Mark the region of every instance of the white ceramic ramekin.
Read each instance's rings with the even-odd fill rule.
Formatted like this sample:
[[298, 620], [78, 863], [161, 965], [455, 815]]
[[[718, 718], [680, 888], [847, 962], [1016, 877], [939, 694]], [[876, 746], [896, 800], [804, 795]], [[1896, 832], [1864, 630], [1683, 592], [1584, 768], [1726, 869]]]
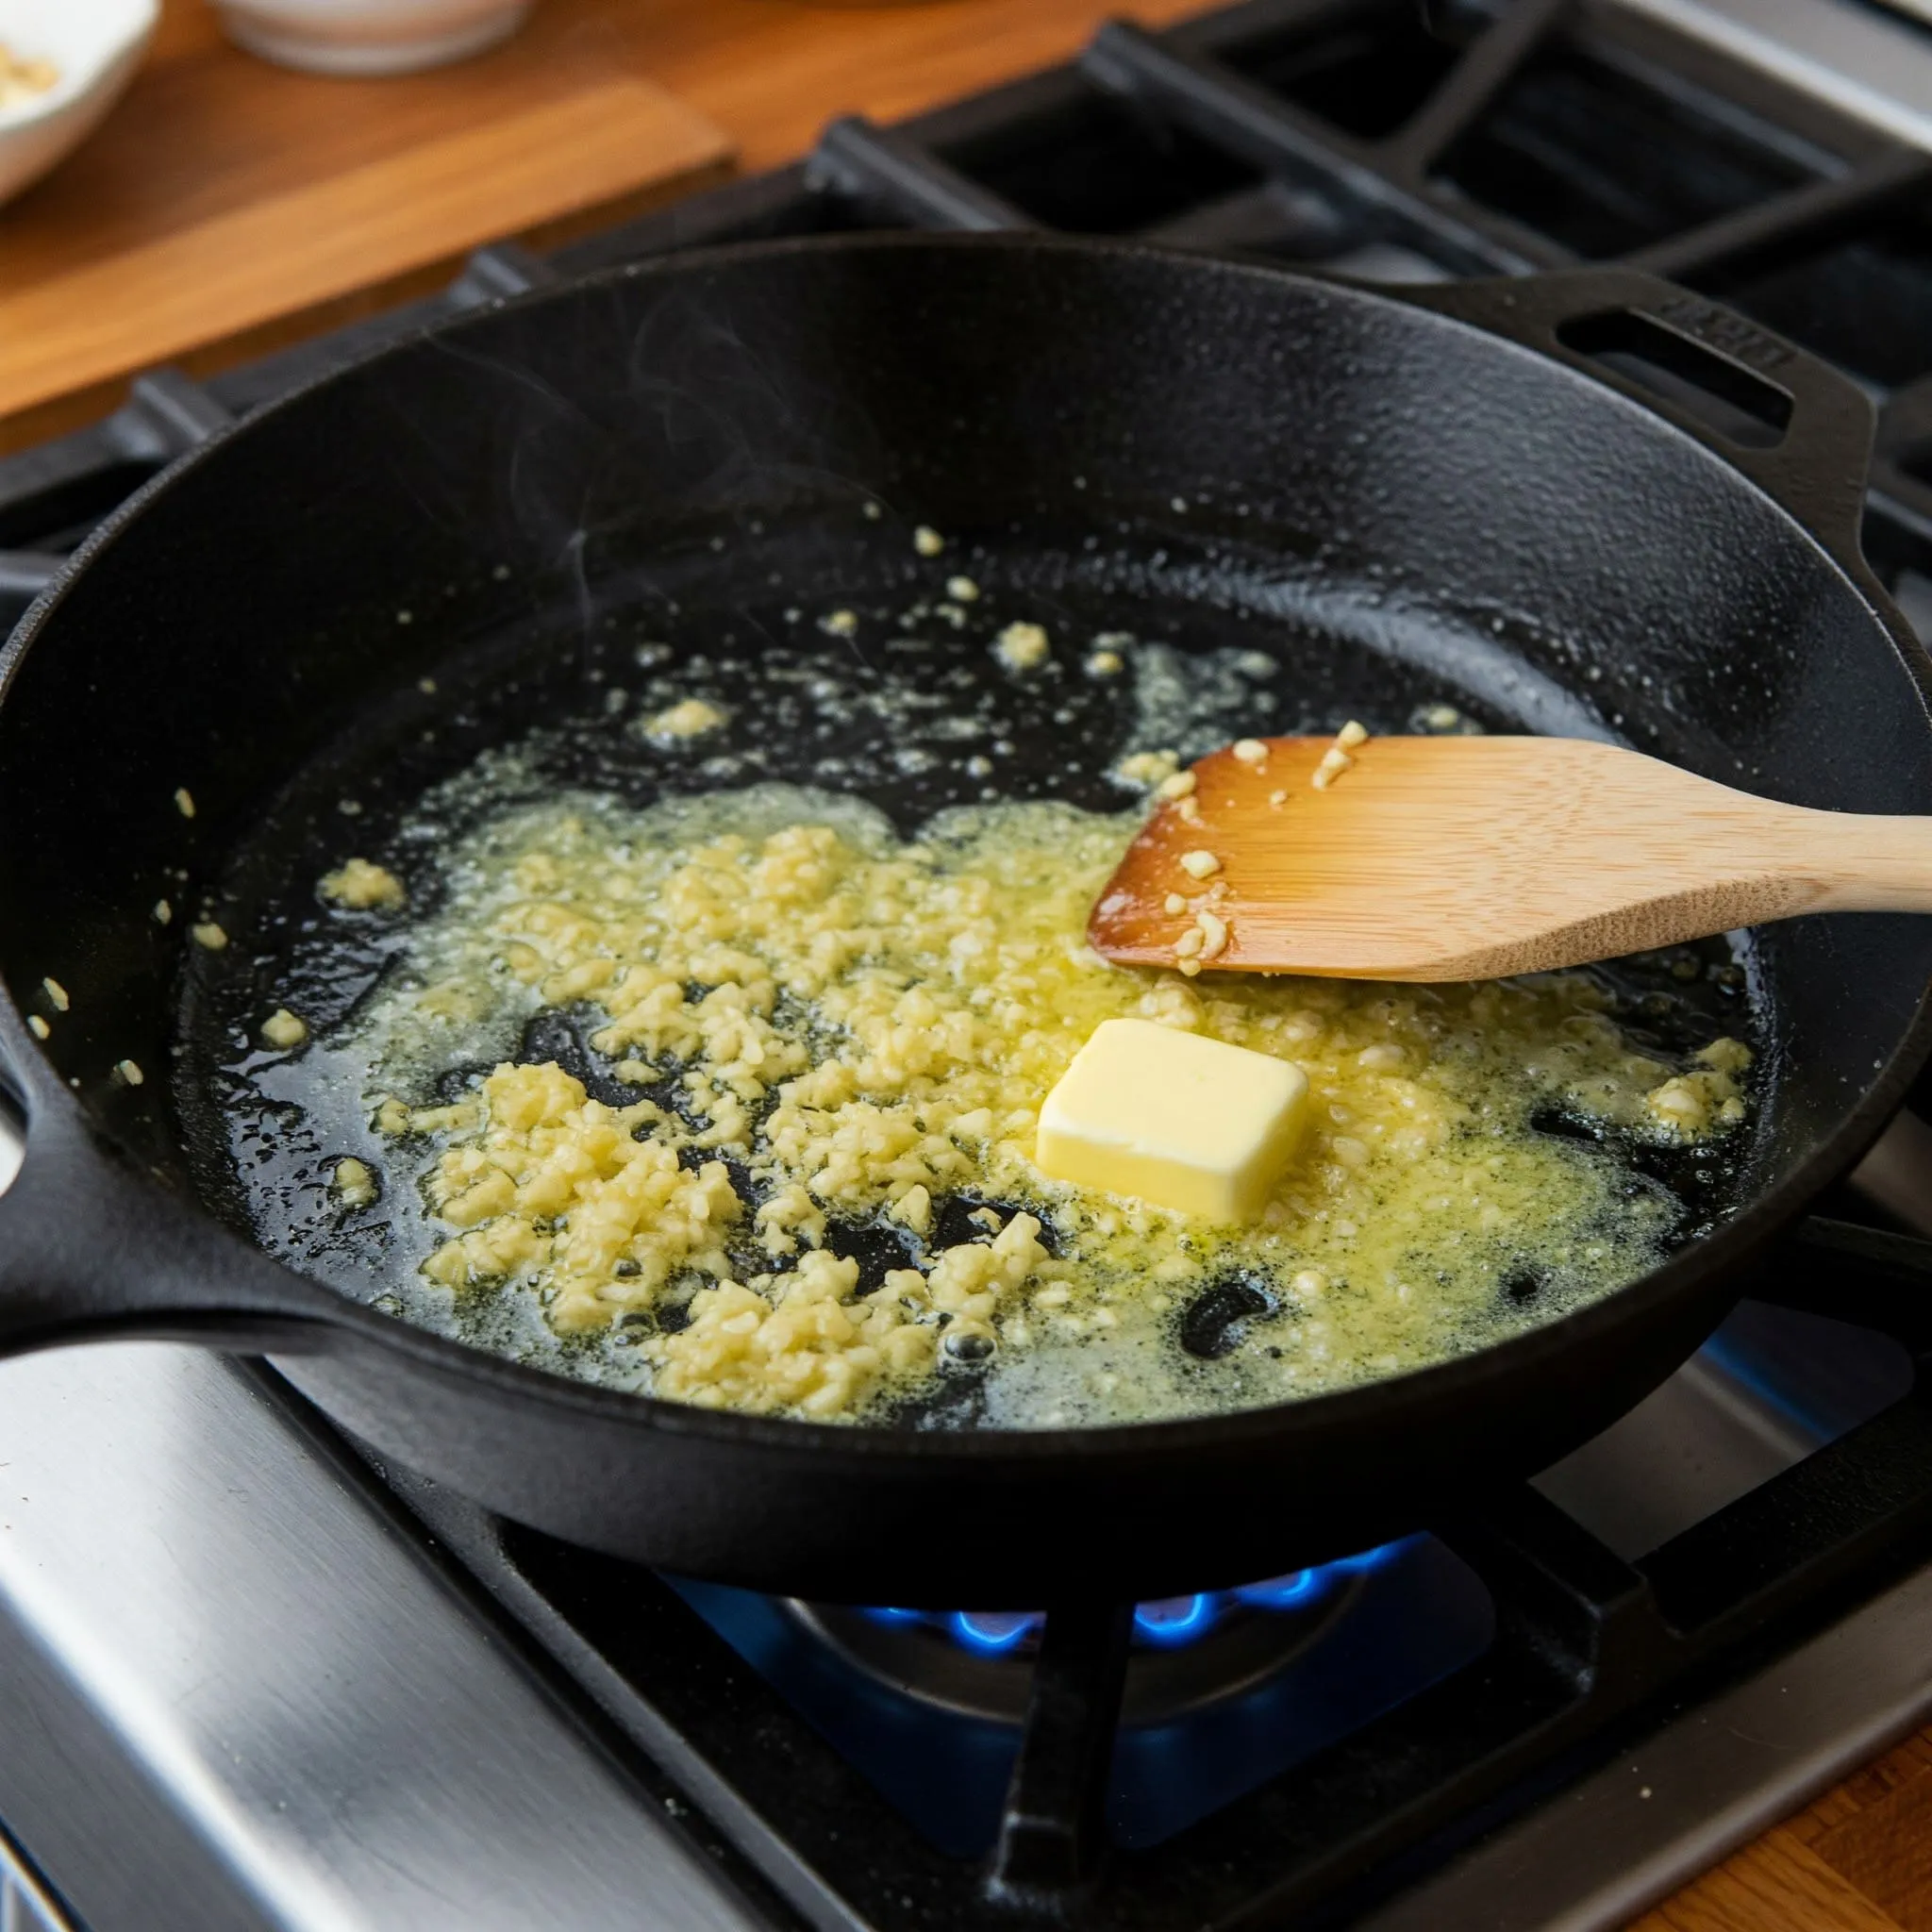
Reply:
[[0, 112], [0, 202], [4, 202], [51, 169], [94, 128], [127, 85], [142, 59], [158, 17], [158, 0], [0, 0], [0, 40], [16, 58], [50, 60], [59, 76], [49, 90]]
[[247, 50], [279, 64], [325, 74], [367, 76], [406, 73], [457, 60], [485, 50], [512, 34], [526, 16], [534, 0], [214, 0], [229, 35]]

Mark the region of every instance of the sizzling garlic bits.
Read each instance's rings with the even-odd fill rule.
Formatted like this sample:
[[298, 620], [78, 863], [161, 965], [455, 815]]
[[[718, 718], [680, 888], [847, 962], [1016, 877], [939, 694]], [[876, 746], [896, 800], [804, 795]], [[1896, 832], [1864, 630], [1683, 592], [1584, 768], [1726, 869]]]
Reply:
[[1017, 622], [1008, 625], [1000, 634], [993, 646], [993, 654], [1012, 671], [1023, 672], [1035, 669], [1046, 659], [1050, 653], [1049, 633], [1041, 626], [1034, 623]]
[[309, 1035], [307, 1023], [284, 1006], [278, 1008], [260, 1026], [260, 1036], [268, 1045], [278, 1050], [291, 1051], [304, 1043]]
[[696, 698], [687, 698], [648, 718], [644, 725], [645, 735], [662, 742], [687, 740], [719, 728], [725, 723], [726, 715], [723, 709], [708, 701]]
[[325, 875], [319, 885], [323, 896], [337, 906], [355, 910], [397, 909], [407, 903], [407, 893], [401, 881], [385, 868], [360, 858], [350, 858], [341, 869]]
[[1754, 1058], [1748, 1046], [1734, 1039], [1722, 1037], [1694, 1055], [1698, 1069], [1667, 1080], [1645, 1094], [1645, 1105], [1654, 1123], [1680, 1140], [1695, 1141], [1716, 1128], [1732, 1126], [1741, 1122], [1747, 1110], [1735, 1077], [1748, 1068]]
[[1314, 789], [1326, 790], [1356, 762], [1352, 753], [1367, 741], [1370, 734], [1357, 721], [1348, 721], [1317, 766], [1311, 779]]
[[364, 1161], [350, 1156], [338, 1161], [333, 1172], [331, 1185], [338, 1200], [344, 1208], [355, 1209], [373, 1205], [379, 1194], [375, 1174]]
[[1177, 816], [1190, 824], [1199, 822], [1200, 810], [1196, 797], [1197, 782], [1195, 774], [1191, 771], [1175, 773], [1156, 787], [1156, 796], [1163, 802], [1172, 804]]
[[[1203, 965], [1210, 963], [1225, 951], [1230, 935], [1227, 922], [1211, 909], [1203, 906], [1195, 910], [1193, 924], [1181, 933], [1175, 943], [1174, 963], [1184, 975], [1191, 978], [1198, 974]], [[1172, 894], [1167, 901], [1168, 911], [1177, 913], [1186, 909], [1188, 903], [1177, 894]]]
[[1123, 758], [1114, 768], [1113, 775], [1124, 784], [1156, 788], [1177, 774], [1178, 755], [1172, 750], [1163, 749], [1132, 753]]

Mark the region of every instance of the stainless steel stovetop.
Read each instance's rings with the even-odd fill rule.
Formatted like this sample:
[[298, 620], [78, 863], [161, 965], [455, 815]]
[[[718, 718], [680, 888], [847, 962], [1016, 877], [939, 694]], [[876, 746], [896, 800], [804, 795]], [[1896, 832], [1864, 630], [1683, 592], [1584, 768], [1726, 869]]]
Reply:
[[[865, 1922], [830, 1893], [797, 1843], [752, 1825], [717, 1767], [669, 1725], [618, 1722], [622, 1690], [591, 1643], [539, 1646], [513, 1572], [482, 1584], [490, 1532], [452, 1499], [380, 1480], [260, 1368], [162, 1345], [125, 1344], [0, 1363], [0, 1927], [305, 1932], [521, 1928], [734, 1928]], [[1615, 1926], [1932, 1714], [1932, 1567], [1903, 1574], [1784, 1653], [1646, 1724], [1356, 1923], [1382, 1932]], [[1621, 1557], [1642, 1556], [1896, 1398], [1912, 1375], [1903, 1350], [1869, 1332], [1752, 1305], [1640, 1410], [1540, 1480], [1541, 1491]], [[1579, 16], [1701, 48], [1912, 147], [1932, 151], [1932, 8], [1918, 0], [1577, 0]], [[805, 174], [731, 191], [746, 223], [775, 222], [808, 186], [941, 225], [985, 225], [1008, 208], [877, 130], [847, 128]], [[1859, 1171], [1857, 1187], [1874, 1217], [1932, 1234], [1932, 1128], [1906, 1115]], [[1251, 246], [1256, 223], [1302, 221], [1308, 184], [1231, 192], [1213, 204], [1205, 245]], [[156, 378], [98, 441], [108, 454], [194, 411], [168, 410], [171, 378]], [[542, 265], [508, 248], [488, 253], [458, 291], [466, 301], [541, 279]], [[1349, 264], [1411, 274], [1424, 257], [1407, 242], [1357, 247]], [[1932, 567], [1908, 564], [1896, 577], [1915, 620], [1932, 619]], [[28, 480], [79, 474], [80, 441], [29, 458]], [[0, 541], [0, 596], [39, 567]], [[1932, 516], [1891, 501], [1894, 520], [1932, 541]], [[1140, 42], [1120, 41], [1091, 66], [1135, 67]], [[227, 408], [256, 400], [242, 371]], [[869, 1922], [899, 1924], [889, 1897]], [[1015, 114], [1047, 83], [1025, 83]]]

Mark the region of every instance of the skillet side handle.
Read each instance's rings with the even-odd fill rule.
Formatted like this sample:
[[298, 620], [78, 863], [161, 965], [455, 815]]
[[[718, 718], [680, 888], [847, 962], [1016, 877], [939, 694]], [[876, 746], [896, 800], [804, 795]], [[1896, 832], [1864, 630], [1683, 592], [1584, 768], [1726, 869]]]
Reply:
[[1874, 406], [1857, 385], [1817, 358], [1718, 303], [1635, 269], [1585, 267], [1515, 278], [1497, 278], [1386, 291], [1417, 306], [1452, 316], [1570, 365], [1659, 414], [1740, 471], [1804, 525], [1850, 575], [1870, 581], [1861, 541], [1863, 508], [1875, 428]]
[[277, 1266], [94, 1141], [77, 1108], [56, 1103], [29, 1119], [19, 1173], [0, 1198], [0, 1357], [74, 1341], [135, 1338], [191, 1341], [235, 1353], [312, 1353], [330, 1336], [333, 1295]]

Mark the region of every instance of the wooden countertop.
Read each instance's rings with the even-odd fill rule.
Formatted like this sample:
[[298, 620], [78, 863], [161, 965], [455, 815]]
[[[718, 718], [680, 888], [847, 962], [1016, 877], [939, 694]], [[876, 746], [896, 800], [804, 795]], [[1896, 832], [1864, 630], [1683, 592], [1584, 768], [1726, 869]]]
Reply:
[[[499, 103], [515, 96], [520, 78], [571, 70], [606, 87], [634, 80], [662, 88], [724, 131], [744, 171], [758, 172], [797, 157], [834, 113], [855, 110], [891, 121], [1072, 55], [1104, 17], [1124, 11], [1156, 25], [1199, 9], [1199, 0], [1133, 0], [1125, 7], [1081, 0], [939, 0], [889, 7], [808, 5], [802, 0], [541, 0], [535, 22], [518, 41], [469, 66], [408, 83], [288, 81], [228, 49], [201, 0], [166, 0], [157, 49], [120, 114], [151, 118], [211, 87], [298, 92], [341, 111], [317, 117], [313, 139], [341, 139], [341, 127], [378, 121], [406, 88], [419, 98], [456, 89]], [[1932, 1932], [1932, 1728], [1928, 1728], [1718, 1867], [1641, 1921], [1635, 1932]], [[102, 250], [86, 211], [62, 195], [59, 219], [29, 243], [22, 205], [0, 213], [0, 288], [11, 291]], [[668, 177], [709, 170], [718, 155], [697, 123], [670, 117], [664, 138]], [[186, 146], [171, 162], [175, 193], [216, 192], [215, 183], [184, 178], [195, 166], [192, 129], [181, 132]], [[180, 357], [199, 369], [259, 351], [259, 336], [239, 344], [202, 344]], [[100, 383], [77, 398], [75, 421], [100, 403]]]
[[[831, 114], [851, 109], [891, 120], [1071, 55], [1112, 8], [1068, 0], [941, 0], [936, 4], [831, 8], [789, 0], [541, 0], [526, 30], [490, 55], [428, 74], [371, 82], [327, 79], [274, 69], [230, 46], [205, 0], [166, 0], [151, 59], [101, 130], [61, 168], [0, 210], [0, 450], [21, 447], [106, 413], [142, 366], [168, 360], [201, 375], [440, 285], [473, 246], [511, 234], [548, 243], [717, 177], [734, 150], [743, 170], [758, 172], [800, 154]], [[1187, 0], [1141, 0], [1137, 15], [1156, 24], [1189, 10]]]

